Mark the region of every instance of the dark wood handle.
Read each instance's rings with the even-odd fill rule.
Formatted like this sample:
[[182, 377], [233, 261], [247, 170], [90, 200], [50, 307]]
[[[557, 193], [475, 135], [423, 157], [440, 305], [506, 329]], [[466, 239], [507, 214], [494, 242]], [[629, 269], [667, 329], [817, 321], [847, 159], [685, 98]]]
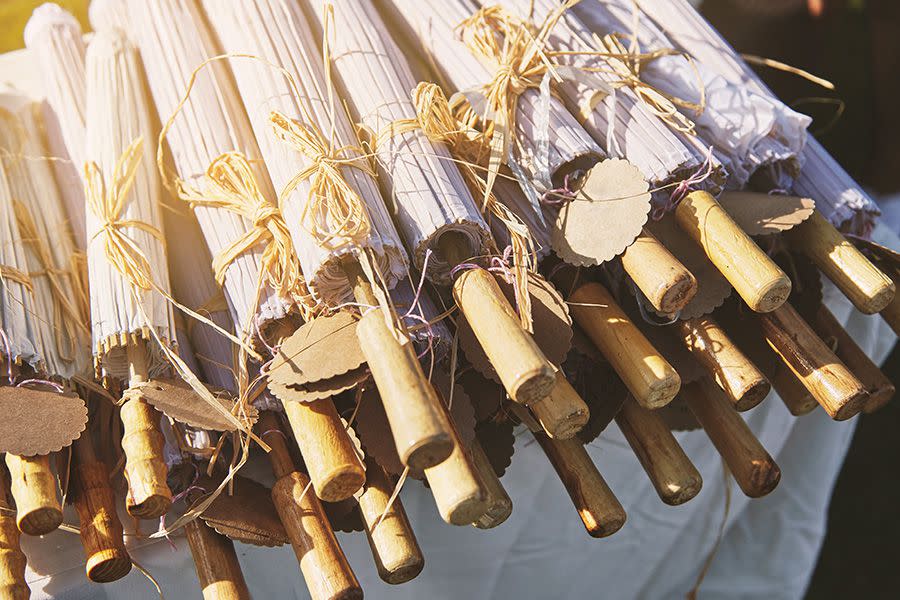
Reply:
[[205, 600], [249, 600], [250, 596], [232, 541], [216, 532], [204, 523], [201, 519], [197, 518], [187, 524], [185, 530], [188, 542], [202, 591]]

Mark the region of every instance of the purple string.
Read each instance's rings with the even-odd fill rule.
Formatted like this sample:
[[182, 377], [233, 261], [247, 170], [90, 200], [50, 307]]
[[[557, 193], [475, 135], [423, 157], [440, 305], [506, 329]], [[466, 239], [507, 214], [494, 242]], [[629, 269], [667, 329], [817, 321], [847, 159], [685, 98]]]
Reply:
[[[197, 483], [200, 477], [200, 471], [194, 462], [189, 462], [194, 471], [193, 479], [186, 489], [172, 497], [173, 503], [177, 503], [186, 498], [189, 493], [193, 491], [198, 491], [205, 495], [208, 491], [201, 486], [197, 485]], [[166, 514], [160, 515], [159, 530], [160, 532], [165, 531]], [[171, 539], [169, 535], [165, 534], [164, 536], [169, 544], [172, 551], [177, 551], [177, 547]]]
[[570, 177], [573, 173], [567, 173], [564, 177], [563, 186], [545, 191], [540, 198], [540, 203], [544, 206], [550, 208], [559, 209], [569, 202], [573, 200], [576, 194], [570, 187]]
[[711, 145], [707, 151], [705, 160], [696, 171], [687, 178], [681, 181], [672, 192], [664, 205], [654, 209], [651, 214], [651, 218], [655, 221], [659, 221], [668, 213], [674, 210], [687, 195], [711, 176], [714, 170], [713, 161], [713, 149]]

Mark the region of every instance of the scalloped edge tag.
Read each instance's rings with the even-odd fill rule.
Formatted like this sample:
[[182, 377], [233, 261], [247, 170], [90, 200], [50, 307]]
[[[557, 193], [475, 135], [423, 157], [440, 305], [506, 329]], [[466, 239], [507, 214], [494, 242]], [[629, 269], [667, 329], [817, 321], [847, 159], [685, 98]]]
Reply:
[[83, 400], [73, 392], [60, 393], [46, 389], [38, 389], [27, 387], [1, 386], [0, 394], [0, 451], [22, 456], [46, 455], [68, 446], [85, 430], [88, 419], [88, 410]]

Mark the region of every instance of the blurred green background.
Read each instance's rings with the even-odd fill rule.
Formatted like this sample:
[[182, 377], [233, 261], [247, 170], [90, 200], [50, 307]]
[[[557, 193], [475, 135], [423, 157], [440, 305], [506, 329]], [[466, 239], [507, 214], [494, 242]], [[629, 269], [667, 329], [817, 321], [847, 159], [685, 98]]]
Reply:
[[[0, 53], [24, 47], [22, 35], [24, 27], [34, 9], [47, 0], [0, 0]], [[55, 0], [56, 3], [76, 15], [81, 22], [83, 27], [88, 28], [87, 13], [88, 0]]]

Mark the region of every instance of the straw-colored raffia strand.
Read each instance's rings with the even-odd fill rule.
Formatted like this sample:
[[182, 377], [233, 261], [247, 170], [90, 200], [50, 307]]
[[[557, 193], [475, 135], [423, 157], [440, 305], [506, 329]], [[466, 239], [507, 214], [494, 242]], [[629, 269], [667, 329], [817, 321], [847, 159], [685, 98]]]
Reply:
[[33, 294], [33, 283], [29, 275], [13, 267], [5, 265], [0, 265], [0, 280], [7, 279], [23, 286], [31, 293]]

